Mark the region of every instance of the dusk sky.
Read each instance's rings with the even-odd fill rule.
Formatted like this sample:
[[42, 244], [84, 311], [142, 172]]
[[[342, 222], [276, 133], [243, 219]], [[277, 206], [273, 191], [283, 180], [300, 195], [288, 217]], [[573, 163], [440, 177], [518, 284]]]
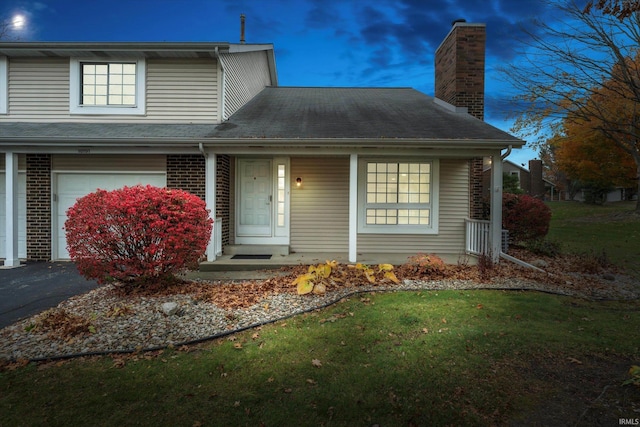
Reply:
[[[487, 24], [486, 82], [485, 121], [508, 132], [511, 125], [506, 119], [508, 112], [509, 86], [495, 70], [496, 65], [516, 61], [521, 35], [520, 27], [529, 25], [531, 17], [542, 18], [551, 11], [545, 9], [539, 0], [272, 0], [3, 0], [0, 4], [0, 18], [9, 22], [17, 16], [24, 16], [24, 23], [13, 28], [10, 37], [23, 41], [205, 41], [238, 43], [240, 36], [240, 14], [246, 14], [246, 43], [274, 43], [279, 86], [412, 87], [431, 96], [434, 92], [434, 52], [451, 28], [452, 21], [460, 19]], [[536, 153], [528, 149], [515, 150], [508, 159], [519, 164], [536, 157]]]

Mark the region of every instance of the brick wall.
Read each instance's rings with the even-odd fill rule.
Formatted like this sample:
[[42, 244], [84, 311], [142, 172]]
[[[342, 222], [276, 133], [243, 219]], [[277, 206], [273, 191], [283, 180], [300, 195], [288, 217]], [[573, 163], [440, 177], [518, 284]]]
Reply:
[[470, 114], [479, 119], [484, 121], [484, 82], [486, 29], [484, 24], [454, 23], [454, 26], [436, 52], [435, 63], [435, 96], [440, 99], [458, 107], [467, 107]]
[[484, 214], [483, 209], [483, 158], [474, 158], [469, 160], [469, 180], [470, 184], [469, 189], [470, 194], [469, 195], [470, 204], [469, 209], [469, 215], [471, 219], [483, 219]]
[[26, 154], [26, 174], [27, 232], [26, 244], [27, 248], [27, 260], [47, 261], [51, 259], [51, 193], [51, 156], [47, 154]]
[[216, 168], [217, 172], [216, 181], [216, 215], [218, 218], [222, 218], [222, 244], [223, 248], [229, 244], [230, 240], [230, 157], [227, 155], [218, 155]]
[[206, 173], [205, 168], [205, 158], [201, 155], [195, 154], [193, 155], [167, 155], [166, 163], [167, 173], [167, 188], [181, 189], [189, 192], [205, 200]]
[[545, 194], [545, 188], [543, 178], [543, 166], [541, 160], [530, 160], [529, 163], [530, 178], [529, 193], [531, 196], [543, 199]]
[[[206, 199], [206, 158], [198, 153], [193, 155], [167, 155], [167, 187], [170, 188], [182, 189], [196, 195], [204, 200]], [[222, 241], [223, 247], [229, 244], [229, 218], [230, 167], [230, 161], [229, 156], [217, 155], [216, 198], [216, 217], [222, 218]]]

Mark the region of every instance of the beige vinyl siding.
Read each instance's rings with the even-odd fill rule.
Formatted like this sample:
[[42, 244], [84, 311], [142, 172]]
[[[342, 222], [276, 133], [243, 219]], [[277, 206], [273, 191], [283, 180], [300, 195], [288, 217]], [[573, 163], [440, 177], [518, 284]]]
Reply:
[[8, 85], [8, 114], [2, 118], [6, 121], [13, 121], [21, 119], [47, 121], [69, 119], [69, 59], [49, 59], [45, 60], [29, 59], [18, 59], [10, 58], [9, 62]]
[[70, 82], [70, 59], [16, 59], [10, 58], [9, 63], [8, 90], [9, 94], [7, 115], [0, 116], [1, 121], [107, 122], [220, 123], [218, 107], [218, 79], [217, 64], [214, 59], [196, 59], [175, 61], [162, 59], [146, 60], [146, 115], [96, 115], [70, 114], [69, 86], [79, 82]]
[[223, 67], [225, 91], [224, 96], [224, 119], [226, 119], [234, 113], [267, 86], [270, 85], [270, 74], [266, 52], [265, 51], [255, 52], [228, 54], [221, 54], [220, 59]]
[[[27, 170], [26, 169], [26, 155], [24, 154], [18, 154], [18, 170], [23, 171]], [[0, 172], [4, 172], [5, 169], [6, 161], [5, 153], [0, 153]]]
[[291, 230], [290, 246], [292, 251], [299, 252], [348, 252], [349, 171], [349, 157], [328, 157], [314, 158], [301, 157], [292, 159], [290, 163], [292, 183], [298, 177], [302, 178], [302, 188], [297, 188], [292, 184], [291, 195]]
[[220, 122], [218, 115], [217, 72], [217, 65], [215, 60], [204, 60], [176, 61], [167, 60], [147, 60], [147, 121], [178, 122], [200, 122], [215, 123]]
[[402, 253], [413, 254], [420, 253], [463, 254], [465, 242], [465, 226], [464, 219], [468, 216], [469, 206], [468, 173], [468, 160], [440, 160], [440, 170], [439, 233], [435, 235], [421, 235], [365, 234], [358, 234], [357, 249], [359, 253]]
[[166, 155], [52, 155], [52, 171], [72, 171], [105, 172], [111, 171], [124, 172], [166, 172]]

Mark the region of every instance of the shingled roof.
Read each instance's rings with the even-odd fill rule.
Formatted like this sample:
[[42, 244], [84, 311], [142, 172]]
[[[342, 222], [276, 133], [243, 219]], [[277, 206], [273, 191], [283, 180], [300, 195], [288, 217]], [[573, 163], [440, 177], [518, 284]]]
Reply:
[[338, 144], [340, 140], [348, 140], [353, 144], [363, 140], [370, 144], [395, 145], [394, 140], [401, 144], [403, 139], [427, 143], [454, 141], [470, 143], [488, 141], [502, 145], [521, 146], [523, 141], [458, 109], [410, 88], [320, 88], [298, 87], [267, 87], [227, 120], [219, 125], [209, 124], [74, 123], [68, 122], [45, 123], [11, 122], [0, 123], [0, 142], [16, 143], [33, 141], [67, 144], [108, 141], [186, 144], [224, 142], [238, 144], [248, 140], [264, 139], [288, 145], [300, 140], [315, 140]]
[[347, 138], [363, 139], [404, 138], [434, 140], [501, 140], [511, 144], [521, 145], [522, 141], [507, 133], [452, 107], [436, 102], [434, 98], [410, 88], [324, 88], [302, 87], [267, 87], [208, 136], [216, 138], [285, 138], [308, 139]]

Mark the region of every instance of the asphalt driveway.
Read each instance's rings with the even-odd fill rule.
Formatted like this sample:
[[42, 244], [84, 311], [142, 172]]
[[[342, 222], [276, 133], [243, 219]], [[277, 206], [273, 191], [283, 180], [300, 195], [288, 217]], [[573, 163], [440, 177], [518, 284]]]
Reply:
[[96, 282], [87, 280], [79, 274], [74, 264], [70, 262], [30, 262], [23, 266], [11, 269], [0, 269], [0, 329], [20, 320], [56, 306], [61, 302], [72, 296], [84, 293], [99, 286]]

